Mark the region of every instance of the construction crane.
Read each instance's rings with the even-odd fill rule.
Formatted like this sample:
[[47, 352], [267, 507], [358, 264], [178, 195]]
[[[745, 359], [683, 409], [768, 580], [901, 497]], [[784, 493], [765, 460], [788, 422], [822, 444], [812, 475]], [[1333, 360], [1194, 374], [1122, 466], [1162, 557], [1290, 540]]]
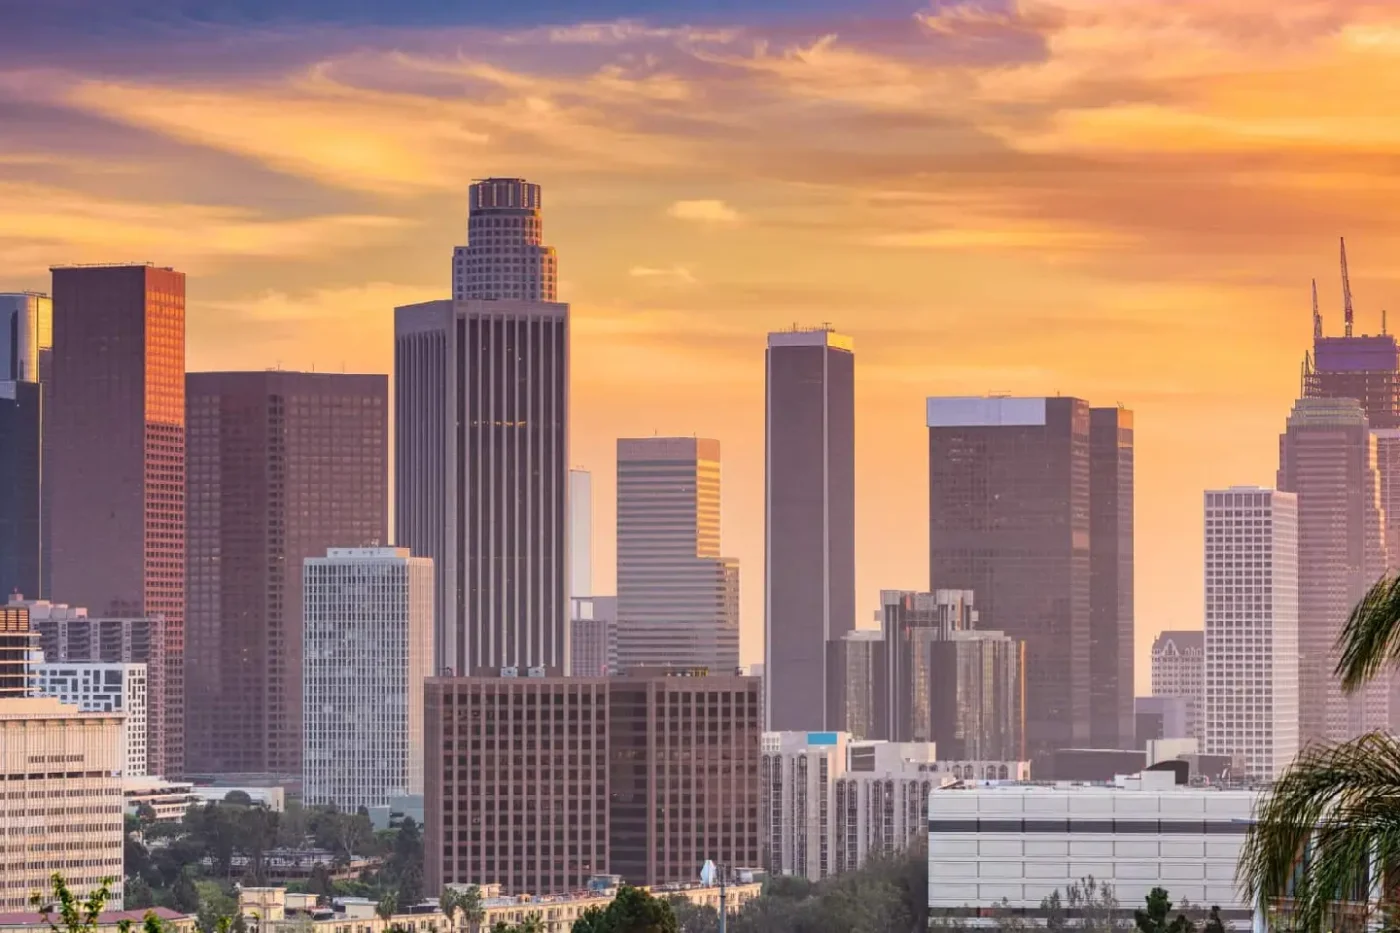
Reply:
[[1340, 258], [1344, 305], [1345, 336], [1350, 338], [1353, 334], [1353, 311], [1352, 300], [1347, 263], [1344, 236], [1340, 240]]
[[1316, 280], [1312, 279], [1312, 307], [1313, 335], [1315, 339], [1319, 339], [1323, 336], [1322, 320], [1319, 308]]

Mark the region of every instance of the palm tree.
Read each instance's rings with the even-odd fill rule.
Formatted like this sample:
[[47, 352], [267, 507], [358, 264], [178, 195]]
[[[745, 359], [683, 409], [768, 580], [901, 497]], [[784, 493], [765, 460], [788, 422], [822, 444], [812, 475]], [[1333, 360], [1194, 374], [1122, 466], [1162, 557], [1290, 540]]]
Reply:
[[398, 906], [396, 893], [390, 892], [383, 895], [378, 902], [375, 909], [378, 916], [383, 920], [387, 921], [397, 912]]
[[[1303, 932], [1330, 929], [1341, 902], [1368, 904], [1375, 869], [1389, 872], [1400, 867], [1400, 740], [1377, 731], [1337, 745], [1312, 745], [1302, 751], [1256, 807], [1256, 818], [1247, 835], [1238, 870], [1240, 885], [1255, 902], [1269, 905], [1289, 897], [1290, 927]], [[1336, 644], [1340, 656], [1335, 671], [1347, 693], [1360, 689], [1385, 670], [1400, 663], [1400, 576], [1389, 576], [1375, 583], [1353, 610]]]
[[522, 922], [516, 926], [517, 933], [544, 933], [544, 926], [542, 916], [539, 912], [529, 912]]
[[447, 919], [450, 929], [455, 933], [456, 927], [456, 916], [459, 906], [459, 896], [455, 890], [445, 886], [440, 895], [439, 903], [440, 909]]
[[480, 889], [477, 885], [472, 885], [464, 891], [458, 894], [456, 902], [471, 933], [479, 933], [480, 929], [486, 918], [486, 913]]

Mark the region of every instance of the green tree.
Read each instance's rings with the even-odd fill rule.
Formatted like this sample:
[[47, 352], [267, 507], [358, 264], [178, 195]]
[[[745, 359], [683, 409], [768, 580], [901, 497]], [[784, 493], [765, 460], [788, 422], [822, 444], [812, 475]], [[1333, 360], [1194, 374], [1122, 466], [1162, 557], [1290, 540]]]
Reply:
[[199, 896], [199, 903], [195, 912], [197, 929], [203, 933], [241, 933], [242, 915], [236, 894], [231, 887], [225, 887], [223, 883], [216, 881], [197, 881], [195, 886]]
[[472, 885], [457, 894], [457, 903], [470, 933], [479, 933], [486, 916], [485, 908], [480, 888], [476, 885]]
[[376, 906], [376, 913], [382, 920], [387, 920], [397, 912], [398, 908], [397, 895], [391, 892], [383, 895], [379, 900]]
[[156, 906], [155, 894], [150, 885], [142, 878], [138, 876], [128, 878], [124, 886], [123, 901], [125, 909], [136, 910], [150, 908]]
[[251, 807], [255, 804], [252, 798], [246, 791], [240, 790], [232, 790], [225, 795], [222, 802], [229, 805], [244, 807]]
[[1167, 891], [1160, 887], [1154, 887], [1147, 896], [1145, 908], [1136, 910], [1134, 915], [1136, 929], [1142, 933], [1195, 933], [1194, 925], [1184, 913], [1179, 912], [1174, 919], [1169, 919], [1173, 906]]
[[719, 923], [718, 911], [710, 905], [699, 905], [680, 894], [668, 898], [671, 909], [675, 916], [680, 933], [718, 933]]
[[[1300, 930], [1330, 929], [1337, 901], [1367, 900], [1374, 864], [1390, 872], [1400, 865], [1400, 818], [1395, 801], [1400, 798], [1400, 739], [1379, 731], [1336, 745], [1318, 744], [1304, 748], [1259, 802], [1238, 866], [1238, 880], [1249, 902], [1271, 904], [1288, 896], [1291, 925]], [[1335, 671], [1345, 691], [1355, 692], [1400, 662], [1400, 575], [1387, 575], [1371, 587], [1352, 611], [1336, 643], [1338, 659]]]
[[526, 915], [522, 922], [515, 927], [516, 933], [544, 933], [545, 929], [542, 916], [539, 912], [532, 911]]
[[1219, 906], [1211, 906], [1209, 917], [1203, 928], [1203, 933], [1226, 933], [1226, 927], [1220, 915], [1220, 910]]
[[179, 873], [176, 881], [171, 890], [171, 897], [172, 905], [177, 911], [187, 914], [196, 914], [200, 907], [200, 896], [195, 881], [195, 872], [193, 866], [188, 866]]
[[[50, 893], [35, 892], [31, 894], [30, 901], [53, 933], [92, 933], [97, 929], [99, 917], [111, 896], [112, 878], [103, 879], [97, 888], [84, 899], [71, 891], [61, 873], [55, 872], [50, 876]], [[59, 921], [54, 921], [55, 910]]]
[[572, 928], [572, 933], [679, 933], [676, 916], [666, 900], [654, 897], [644, 890], [624, 884], [619, 889], [613, 900], [604, 908], [591, 908], [576, 920]]

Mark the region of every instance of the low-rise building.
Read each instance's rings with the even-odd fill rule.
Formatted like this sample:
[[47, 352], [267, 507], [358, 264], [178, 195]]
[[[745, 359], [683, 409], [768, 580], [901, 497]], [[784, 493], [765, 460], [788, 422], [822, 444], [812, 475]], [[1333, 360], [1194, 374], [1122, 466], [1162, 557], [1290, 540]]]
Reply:
[[[104, 910], [96, 919], [90, 933], [117, 933], [125, 923], [131, 923], [131, 930], [139, 930], [147, 914], [152, 913], [160, 920], [165, 933], [196, 933], [196, 918], [164, 907], [157, 907], [146, 910]], [[60, 922], [55, 911], [47, 915], [32, 911], [0, 913], [0, 933], [53, 933], [52, 922]]]
[[1088, 876], [1111, 886], [1128, 924], [1153, 887], [1165, 887], [1175, 901], [1220, 907], [1222, 919], [1233, 929], [1249, 929], [1254, 919], [1253, 907], [1243, 900], [1235, 882], [1236, 866], [1258, 794], [1255, 790], [1178, 784], [1172, 771], [1147, 771], [1106, 784], [960, 783], [930, 790], [927, 816], [930, 919], [982, 916], [992, 909], [1005, 909], [1030, 921], [1043, 920], [1042, 901], [1057, 891], [1064, 897], [1070, 885]]
[[199, 803], [199, 799], [193, 792], [193, 785], [188, 782], [167, 780], [152, 776], [124, 777], [122, 783], [126, 812], [137, 815], [143, 806], [148, 806], [155, 815], [155, 823], [180, 823], [191, 804]]
[[55, 697], [86, 712], [120, 713], [125, 717], [120, 745], [123, 776], [142, 776], [148, 773], [148, 708], [147, 665], [142, 663], [64, 661], [33, 664], [34, 679], [39, 695]]
[[262, 806], [275, 812], [283, 812], [285, 808], [285, 789], [279, 786], [248, 786], [194, 785], [193, 794], [202, 801], [220, 803], [225, 801], [229, 794], [234, 793], [246, 794], [253, 804]]

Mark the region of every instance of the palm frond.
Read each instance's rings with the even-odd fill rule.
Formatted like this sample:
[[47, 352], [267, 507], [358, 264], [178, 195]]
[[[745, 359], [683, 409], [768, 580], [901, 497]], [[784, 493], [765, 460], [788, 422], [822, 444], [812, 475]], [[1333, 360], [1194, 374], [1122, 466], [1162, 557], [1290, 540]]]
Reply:
[[1400, 866], [1400, 741], [1384, 733], [1371, 733], [1346, 744], [1310, 747], [1300, 755], [1256, 806], [1255, 822], [1248, 833], [1237, 870], [1237, 881], [1253, 902], [1271, 903], [1283, 897], [1291, 898], [1295, 930], [1322, 930], [1337, 902], [1353, 900], [1358, 891], [1363, 902], [1377, 866]]
[[1353, 692], [1371, 680], [1386, 666], [1400, 659], [1400, 575], [1387, 575], [1375, 583], [1354, 607], [1337, 641], [1339, 657], [1335, 672], [1340, 678], [1344, 691]]

